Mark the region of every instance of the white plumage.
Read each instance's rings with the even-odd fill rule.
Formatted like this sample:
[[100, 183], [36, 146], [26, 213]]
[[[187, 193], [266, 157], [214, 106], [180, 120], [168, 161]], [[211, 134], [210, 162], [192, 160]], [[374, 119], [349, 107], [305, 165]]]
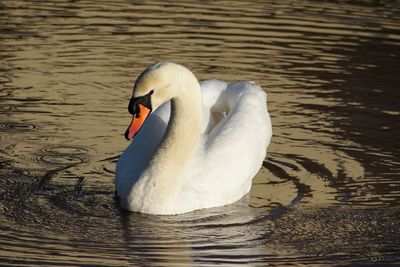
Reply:
[[201, 87], [193, 74], [183, 66], [162, 61], [147, 68], [135, 85], [133, 96], [141, 96], [154, 89], [151, 99], [153, 110], [141, 129], [118, 160], [116, 172], [116, 189], [122, 208], [132, 211], [155, 214], [176, 214], [233, 203], [250, 191], [252, 179], [262, 165], [272, 133], [271, 121], [267, 109], [267, 94], [258, 86], [252, 82], [239, 82], [228, 84], [219, 80], [210, 80], [202, 82]]

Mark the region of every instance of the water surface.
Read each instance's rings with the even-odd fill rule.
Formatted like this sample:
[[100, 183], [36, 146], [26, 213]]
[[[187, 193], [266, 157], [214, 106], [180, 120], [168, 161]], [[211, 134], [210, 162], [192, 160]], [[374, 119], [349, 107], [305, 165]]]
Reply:
[[[400, 6], [398, 1], [373, 2], [361, 1], [183, 1], [178, 4], [153, 1], [134, 2], [114, 1], [1, 1], [0, 9], [0, 264], [9, 265], [119, 266], [128, 265], [159, 266], [202, 266], [248, 264], [256, 266], [307, 265], [345, 265], [357, 263], [400, 264], [400, 172], [399, 121]], [[255, 80], [268, 94], [268, 107], [272, 118], [274, 135], [264, 165], [254, 180], [251, 194], [233, 205], [175, 216], [155, 216], [122, 212], [114, 198], [114, 179], [115, 163], [127, 144], [122, 136], [131, 119], [127, 107], [134, 79], [148, 65], [159, 60], [169, 60], [188, 66], [200, 79]]]

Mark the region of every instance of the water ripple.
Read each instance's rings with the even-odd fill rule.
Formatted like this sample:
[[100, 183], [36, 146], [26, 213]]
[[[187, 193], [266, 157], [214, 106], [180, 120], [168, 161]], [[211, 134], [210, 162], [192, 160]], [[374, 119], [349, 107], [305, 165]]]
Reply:
[[[113, 1], [94, 2], [55, 1], [46, 2], [4, 1], [0, 4], [0, 191], [0, 261], [10, 265], [66, 265], [117, 266], [122, 265], [197, 266], [248, 264], [257, 266], [272, 265], [324, 265], [364, 263], [399, 263], [399, 157], [396, 137], [400, 134], [397, 119], [399, 114], [398, 101], [400, 81], [397, 74], [400, 47], [399, 6], [395, 1], [376, 3], [357, 1], [311, 2], [299, 1], [274, 2], [270, 1], [174, 2], [151, 1], [137, 2]], [[126, 110], [134, 79], [146, 65], [157, 60], [170, 60], [189, 66], [200, 79], [220, 78], [229, 81], [240, 79], [257, 81], [268, 93], [268, 107], [272, 117], [274, 134], [267, 158], [254, 180], [251, 194], [233, 205], [175, 216], [160, 217], [121, 211], [114, 195], [115, 162], [127, 144], [122, 137], [130, 118]]]

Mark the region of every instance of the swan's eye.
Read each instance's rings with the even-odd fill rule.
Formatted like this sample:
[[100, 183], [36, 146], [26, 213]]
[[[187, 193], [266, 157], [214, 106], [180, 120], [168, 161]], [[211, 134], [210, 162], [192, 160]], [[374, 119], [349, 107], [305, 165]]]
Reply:
[[137, 112], [137, 99], [135, 98], [131, 98], [131, 99], [128, 105], [128, 109], [129, 113], [133, 115], [134, 114]]

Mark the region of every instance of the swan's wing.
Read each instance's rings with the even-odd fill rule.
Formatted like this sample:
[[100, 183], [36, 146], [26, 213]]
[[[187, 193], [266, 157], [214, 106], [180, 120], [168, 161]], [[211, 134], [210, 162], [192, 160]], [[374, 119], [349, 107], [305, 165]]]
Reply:
[[211, 185], [212, 183], [217, 193], [232, 192], [238, 196], [221, 196], [221, 197], [234, 199], [248, 192], [250, 188], [252, 178], [258, 171], [265, 156], [266, 150], [272, 134], [271, 121], [266, 107], [267, 95], [260, 87], [250, 82], [238, 82], [229, 85], [222, 93], [219, 98], [219, 110], [229, 110], [225, 119], [216, 124], [204, 138], [204, 155], [202, 164], [207, 173], [206, 179], [211, 179], [205, 183], [199, 180], [199, 188], [201, 191], [201, 184]]
[[118, 160], [116, 168], [116, 178], [115, 183], [118, 196], [124, 196], [128, 194], [131, 187], [137, 180], [151, 158], [161, 141], [166, 130], [170, 114], [170, 101], [161, 106], [149, 116], [138, 133], [125, 150]]
[[224, 107], [225, 106], [221, 98], [223, 91], [227, 88], [228, 84], [226, 82], [219, 80], [207, 80], [200, 83], [202, 91], [202, 105], [203, 115], [202, 113], [203, 119], [202, 117], [203, 124], [202, 129], [202, 133], [209, 133], [211, 129], [223, 119]]

